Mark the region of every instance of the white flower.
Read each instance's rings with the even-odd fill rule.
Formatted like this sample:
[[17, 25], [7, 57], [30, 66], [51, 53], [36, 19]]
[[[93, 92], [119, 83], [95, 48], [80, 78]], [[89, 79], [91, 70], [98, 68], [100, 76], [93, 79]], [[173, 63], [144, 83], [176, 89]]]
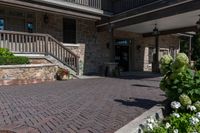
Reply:
[[154, 118], [151, 117], [146, 120], [148, 124], [149, 123], [154, 124], [155, 122]]
[[187, 109], [191, 111], [196, 111], [196, 107], [191, 105], [189, 105], [188, 104]]
[[147, 130], [153, 130], [154, 126], [153, 128], [153, 124], [149, 123], [146, 125]]
[[191, 117], [189, 120], [191, 125], [197, 125], [195, 124], [199, 123], [199, 119], [195, 117]]
[[181, 116], [177, 113], [173, 113], [172, 116], [179, 118]]
[[178, 133], [179, 132], [178, 129], [174, 129], [173, 133]]
[[196, 112], [196, 116], [199, 120], [200, 118], [200, 112], [198, 112], [197, 114]]
[[171, 108], [175, 109], [179, 109], [181, 106], [180, 102], [175, 101], [171, 103]]
[[165, 126], [166, 129], [170, 128], [172, 126], [167, 122]]

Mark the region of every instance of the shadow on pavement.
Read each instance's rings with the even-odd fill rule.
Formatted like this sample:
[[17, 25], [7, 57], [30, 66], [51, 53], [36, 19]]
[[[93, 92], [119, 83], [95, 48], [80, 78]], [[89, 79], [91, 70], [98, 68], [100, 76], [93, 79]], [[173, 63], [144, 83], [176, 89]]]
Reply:
[[120, 99], [115, 99], [114, 101], [122, 104], [123, 105], [131, 107], [131, 106], [138, 107], [146, 109], [149, 109], [155, 105], [159, 103], [162, 103], [160, 102], [147, 99], [145, 99], [135, 98], [136, 99], [132, 98], [134, 99], [130, 98], [126, 100]]
[[146, 85], [136, 84], [132, 84], [131, 86], [144, 87], [150, 88], [148, 87], [155, 88], [160, 88], [158, 86], [154, 86]]

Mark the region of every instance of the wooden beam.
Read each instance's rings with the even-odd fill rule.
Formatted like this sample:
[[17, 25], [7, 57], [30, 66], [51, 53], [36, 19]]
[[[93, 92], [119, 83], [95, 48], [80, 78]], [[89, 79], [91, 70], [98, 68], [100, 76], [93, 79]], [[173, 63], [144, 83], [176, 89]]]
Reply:
[[[160, 35], [166, 35], [171, 34], [182, 33], [186, 32], [195, 31], [197, 30], [196, 26], [192, 26], [190, 27], [180, 28], [168, 30], [160, 31]], [[145, 33], [144, 32], [143, 37], [152, 37], [153, 35], [152, 31], [151, 33]]]
[[[112, 25], [113, 23], [113, 28], [119, 28], [123, 27], [140, 23], [154, 20], [162, 18], [167, 17], [184, 13], [192, 11], [199, 10], [200, 8], [200, 1], [198, 0], [195, 0], [182, 4], [161, 9], [157, 11], [146, 13], [144, 13], [140, 15], [136, 15], [135, 17], [126, 15], [124, 15], [124, 17], [126, 16], [126, 20], [125, 18], [120, 20], [116, 17], [115, 19], [110, 18], [114, 21], [111, 21]], [[98, 31], [103, 31], [107, 25], [108, 24], [103, 24], [98, 26]]]

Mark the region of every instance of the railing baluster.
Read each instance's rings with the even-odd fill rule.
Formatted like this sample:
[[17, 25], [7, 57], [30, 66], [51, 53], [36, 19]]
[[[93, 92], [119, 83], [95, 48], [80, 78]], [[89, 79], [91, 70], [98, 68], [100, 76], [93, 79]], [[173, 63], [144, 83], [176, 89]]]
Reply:
[[18, 37], [19, 45], [19, 53], [21, 51], [22, 47], [21, 37], [23, 36], [19, 35]]
[[17, 51], [17, 47], [18, 43], [17, 40], [18, 42], [17, 38], [17, 34], [14, 35], [15, 45], [13, 45], [12, 50], [13, 51]]
[[[78, 58], [72, 51], [64, 47], [62, 44], [52, 37], [48, 35], [42, 34], [26, 33], [20, 32], [4, 31], [0, 31], [0, 47], [7, 48], [14, 52], [27, 53], [38, 53], [51, 54], [52, 56], [60, 61], [72, 69], [76, 71], [78, 70], [78, 66], [77, 62]], [[84, 5], [85, 3], [86, 5], [85, 1], [82, 1]]]

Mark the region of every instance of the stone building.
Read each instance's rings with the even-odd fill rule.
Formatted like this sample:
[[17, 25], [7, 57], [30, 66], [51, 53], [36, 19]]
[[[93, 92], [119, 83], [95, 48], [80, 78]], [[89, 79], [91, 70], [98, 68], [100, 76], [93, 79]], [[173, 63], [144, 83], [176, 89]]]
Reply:
[[[34, 54], [42, 54], [54, 56], [57, 59], [62, 63], [77, 71], [84, 74], [95, 74], [104, 73], [105, 64], [117, 62], [119, 65], [121, 71], [152, 71], [152, 65], [157, 48], [159, 52], [158, 58], [165, 54], [170, 54], [174, 57], [179, 51], [179, 36], [175, 33], [184, 33], [193, 31], [197, 31], [195, 25], [198, 20], [198, 16], [200, 13], [200, 2], [196, 0], [189, 1], [185, 0], [161, 0], [144, 0], [142, 1], [138, 0], [134, 1], [130, 0], [125, 1], [121, 0], [116, 1], [102, 0], [33, 0], [29, 1], [21, 0], [0, 0], [0, 47], [7, 47], [12, 51], [17, 53]], [[153, 31], [156, 23], [156, 27], [159, 31], [159, 35], [153, 35]], [[155, 36], [158, 36], [158, 48], [156, 45]], [[51, 38], [45, 41], [45, 36], [49, 37], [50, 34]], [[29, 39], [25, 39], [27, 35]], [[72, 54], [71, 51], [77, 55]]]

